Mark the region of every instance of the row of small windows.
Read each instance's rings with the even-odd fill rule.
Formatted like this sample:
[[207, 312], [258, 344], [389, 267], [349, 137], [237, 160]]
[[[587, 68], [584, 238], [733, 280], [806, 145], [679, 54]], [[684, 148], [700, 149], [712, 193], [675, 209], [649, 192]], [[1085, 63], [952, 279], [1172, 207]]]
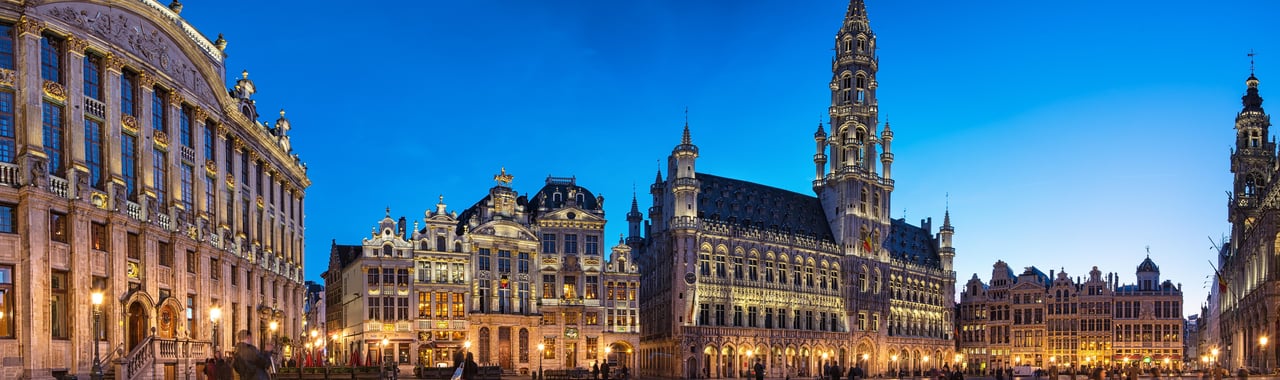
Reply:
[[[552, 253], [575, 254], [579, 254], [579, 235], [575, 234], [566, 234], [560, 235], [548, 233], [542, 235], [542, 253]], [[600, 237], [597, 235], [582, 235], [583, 241], [581, 245], [582, 250], [581, 253], [588, 255], [600, 255]], [[563, 237], [563, 251], [558, 251], [557, 237]]]
[[[765, 260], [762, 267], [759, 259], [752, 257], [745, 260], [741, 257], [733, 256], [732, 261], [733, 268], [732, 275], [735, 280], [760, 281], [762, 277], [765, 283], [774, 283], [787, 284], [789, 273], [792, 286], [805, 286], [811, 288], [830, 289], [834, 290], [839, 289], [840, 281], [840, 273], [838, 268], [828, 269], [825, 265], [815, 271], [814, 264], [804, 265], [799, 264], [789, 265], [784, 258], [777, 262]], [[726, 255], [718, 254], [713, 257], [710, 253], [703, 252], [700, 256], [700, 276], [711, 276], [713, 265], [715, 278], [728, 278]]]
[[842, 332], [846, 331], [841, 324], [841, 314], [837, 312], [830, 312], [794, 309], [788, 320], [788, 310], [784, 308], [763, 308], [763, 315], [760, 308], [756, 306], [746, 306], [736, 305], [732, 307], [732, 315], [727, 314], [728, 306], [721, 304], [700, 304], [697, 325], [710, 326], [761, 327], [768, 329], [785, 329]]

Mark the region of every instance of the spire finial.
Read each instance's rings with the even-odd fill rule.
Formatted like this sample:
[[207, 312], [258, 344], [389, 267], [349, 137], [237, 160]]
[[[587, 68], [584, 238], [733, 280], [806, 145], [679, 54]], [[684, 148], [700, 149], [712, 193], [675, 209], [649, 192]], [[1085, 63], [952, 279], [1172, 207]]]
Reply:
[[388, 205], [385, 210], [386, 212], [386, 217], [390, 218], [390, 209]]
[[1253, 49], [1250, 49], [1250, 52], [1246, 55], [1249, 57], [1250, 61], [1250, 73], [1252, 77], [1254, 74], [1255, 69], [1255, 65], [1254, 58], [1256, 54]]
[[685, 122], [683, 130], [682, 139], [682, 145], [692, 145], [689, 129], [688, 120], [688, 109], [686, 106], [685, 111]]
[[1149, 259], [1150, 253], [1150, 247], [1148, 244], [1146, 247], [1145, 245], [1146, 254], [1146, 258]]

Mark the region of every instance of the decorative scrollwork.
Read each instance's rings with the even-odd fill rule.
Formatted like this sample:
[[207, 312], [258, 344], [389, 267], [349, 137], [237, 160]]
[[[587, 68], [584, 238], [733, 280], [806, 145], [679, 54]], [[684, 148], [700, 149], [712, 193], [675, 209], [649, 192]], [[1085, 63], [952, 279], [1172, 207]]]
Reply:
[[58, 101], [65, 101], [67, 94], [65, 88], [60, 84], [55, 82], [49, 81], [44, 81], [42, 87], [45, 95], [49, 97]]
[[138, 121], [134, 116], [126, 114], [122, 114], [121, 119], [121, 125], [125, 128], [131, 131], [136, 133], [138, 130]]

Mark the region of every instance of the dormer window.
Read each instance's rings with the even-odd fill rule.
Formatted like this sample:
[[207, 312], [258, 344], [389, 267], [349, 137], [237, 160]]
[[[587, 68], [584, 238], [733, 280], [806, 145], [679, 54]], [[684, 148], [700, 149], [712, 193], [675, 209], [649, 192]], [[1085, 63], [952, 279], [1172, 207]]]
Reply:
[[862, 52], [866, 50], [866, 39], [860, 36], [857, 40], [856, 49], [857, 47], [857, 52]]
[[[383, 248], [383, 256], [392, 256], [393, 254], [393, 247], [390, 245], [385, 245]], [[387, 230], [386, 233], [389, 234], [390, 230]]]
[[585, 204], [585, 198], [583, 194], [582, 193], [578, 193], [575, 200], [578, 204], [580, 206], [584, 204]]
[[[848, 53], [853, 51], [853, 42], [852, 38], [846, 37], [842, 42], [843, 47], [842, 51]], [[859, 39], [859, 50], [861, 50], [861, 39]]]
[[1261, 142], [1260, 132], [1256, 130], [1252, 130], [1254, 131], [1250, 131], [1249, 147], [1256, 148], [1260, 146]]
[[867, 84], [866, 77], [860, 74], [855, 77], [855, 81], [854, 86], [856, 90], [856, 102], [860, 104], [866, 102], [865, 95], [865, 91]]
[[558, 203], [562, 201], [562, 194], [558, 192], [552, 194], [552, 199], [553, 203]]

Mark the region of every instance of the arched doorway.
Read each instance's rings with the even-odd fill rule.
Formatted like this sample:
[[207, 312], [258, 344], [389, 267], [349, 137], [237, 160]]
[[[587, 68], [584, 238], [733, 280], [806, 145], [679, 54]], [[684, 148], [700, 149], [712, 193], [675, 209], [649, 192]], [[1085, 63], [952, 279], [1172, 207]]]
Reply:
[[145, 306], [139, 300], [131, 303], [127, 309], [127, 329], [126, 333], [127, 345], [127, 351], [131, 352], [135, 348], [148, 336], [149, 325], [150, 319]]
[[634, 357], [633, 347], [628, 342], [622, 341], [616, 341], [609, 344], [606, 348], [606, 361], [612, 366], [618, 368], [625, 367], [634, 370], [635, 365], [632, 361]]
[[160, 308], [158, 323], [157, 338], [172, 339], [176, 336], [178, 316], [178, 313], [172, 305], [165, 305]]

